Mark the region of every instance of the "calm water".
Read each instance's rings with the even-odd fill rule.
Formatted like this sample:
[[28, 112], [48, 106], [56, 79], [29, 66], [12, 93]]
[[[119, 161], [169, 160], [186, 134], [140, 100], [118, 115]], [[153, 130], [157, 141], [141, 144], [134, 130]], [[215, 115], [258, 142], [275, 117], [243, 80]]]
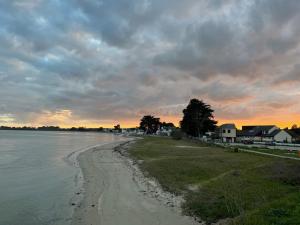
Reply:
[[67, 225], [70, 223], [72, 211], [70, 204], [74, 199], [75, 193], [79, 187], [78, 178], [81, 170], [72, 162], [72, 157], [75, 158], [76, 154], [71, 154], [74, 152], [79, 152], [89, 147], [110, 142], [121, 138], [109, 134], [87, 133], [47, 132], [22, 131], [0, 131], [0, 225]]

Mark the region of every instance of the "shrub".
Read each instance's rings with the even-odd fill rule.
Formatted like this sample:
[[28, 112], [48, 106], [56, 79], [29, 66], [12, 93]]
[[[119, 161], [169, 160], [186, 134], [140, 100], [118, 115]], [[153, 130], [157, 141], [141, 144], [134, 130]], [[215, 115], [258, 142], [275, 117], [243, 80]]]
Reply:
[[183, 136], [183, 135], [182, 131], [179, 129], [174, 129], [171, 133], [171, 137], [176, 140], [181, 140]]

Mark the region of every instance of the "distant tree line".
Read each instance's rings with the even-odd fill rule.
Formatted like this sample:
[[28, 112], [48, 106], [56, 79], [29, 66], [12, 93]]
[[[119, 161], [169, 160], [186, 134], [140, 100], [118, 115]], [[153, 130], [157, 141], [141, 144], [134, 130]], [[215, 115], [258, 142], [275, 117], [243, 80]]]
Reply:
[[0, 126], [0, 130], [37, 130], [37, 128], [33, 127], [26, 127], [28, 126], [20, 127], [14, 127], [4, 126]]
[[104, 130], [104, 128], [103, 127], [97, 128], [91, 128], [79, 127], [65, 128], [61, 128], [58, 126], [51, 126], [33, 127], [24, 126], [22, 127], [14, 127], [4, 126], [0, 126], [0, 130], [23, 130], [40, 131], [68, 131], [85, 132], [103, 132]]
[[[213, 110], [210, 105], [207, 104], [201, 100], [195, 99], [191, 99], [188, 105], [183, 111], [183, 117], [180, 123], [180, 130], [176, 128], [174, 124], [169, 122], [161, 122], [160, 118], [150, 115], [143, 116], [140, 122], [139, 129], [143, 130], [147, 134], [154, 134], [160, 129], [174, 130], [173, 134], [179, 137], [181, 132], [185, 132], [184, 133], [189, 136], [198, 137], [204, 134], [209, 131], [214, 131], [216, 127], [217, 121], [214, 120]], [[122, 131], [120, 124], [116, 124], [113, 129], [106, 130], [102, 127], [96, 128], [74, 127], [70, 128], [61, 128], [58, 126], [52, 126], [30, 127], [25, 126], [23, 127], [18, 127], [0, 126], [0, 130], [25, 130], [48, 131], [58, 131], [91, 132], [100, 132], [107, 131], [111, 132], [118, 133]], [[298, 131], [297, 127], [293, 126], [294, 130]], [[134, 130], [137, 128], [131, 128]]]

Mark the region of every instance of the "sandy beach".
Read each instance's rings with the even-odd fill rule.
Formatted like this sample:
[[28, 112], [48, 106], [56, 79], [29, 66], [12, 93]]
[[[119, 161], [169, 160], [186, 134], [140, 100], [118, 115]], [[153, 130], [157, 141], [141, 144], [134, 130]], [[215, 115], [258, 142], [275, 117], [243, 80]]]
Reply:
[[80, 204], [73, 206], [75, 207], [72, 225], [191, 225], [198, 224], [191, 217], [182, 216], [177, 207], [170, 207], [149, 194], [145, 188], [143, 177], [137, 176], [137, 171], [129, 165], [128, 160], [118, 152], [113, 149], [124, 142], [119, 141], [114, 143], [90, 149], [82, 153], [77, 157], [84, 176], [83, 195], [83, 199]]

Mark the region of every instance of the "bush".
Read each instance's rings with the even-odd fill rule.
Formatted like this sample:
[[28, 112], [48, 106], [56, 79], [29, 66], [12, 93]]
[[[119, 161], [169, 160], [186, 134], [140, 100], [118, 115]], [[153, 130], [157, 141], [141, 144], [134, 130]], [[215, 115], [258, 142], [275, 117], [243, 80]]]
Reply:
[[171, 137], [175, 140], [181, 140], [183, 136], [183, 134], [181, 130], [180, 129], [176, 129], [171, 132]]
[[239, 148], [237, 147], [235, 147], [234, 150], [235, 153], [238, 153], [239, 152]]

